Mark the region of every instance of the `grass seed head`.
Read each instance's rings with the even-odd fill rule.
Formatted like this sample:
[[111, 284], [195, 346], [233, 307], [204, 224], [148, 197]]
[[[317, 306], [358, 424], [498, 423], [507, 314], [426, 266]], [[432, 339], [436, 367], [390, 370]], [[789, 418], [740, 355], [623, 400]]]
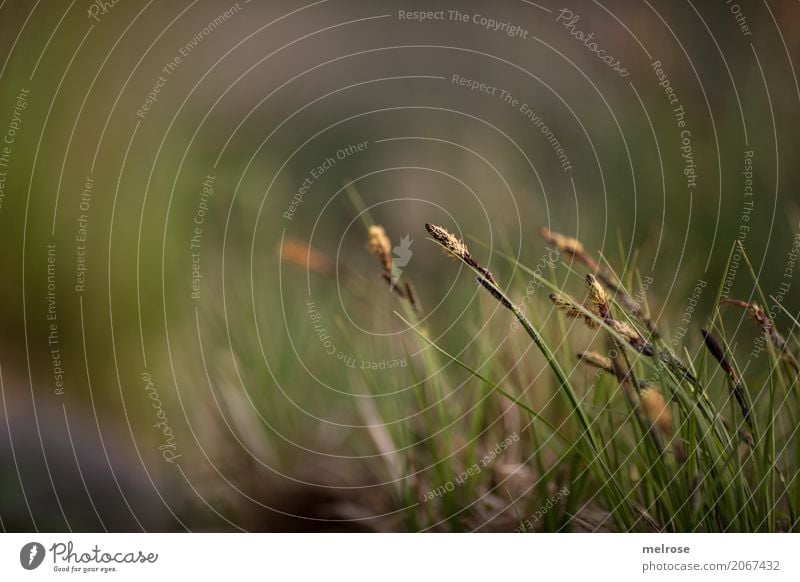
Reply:
[[368, 246], [369, 252], [379, 257], [385, 271], [391, 273], [392, 262], [391, 253], [391, 243], [382, 226], [376, 225], [371, 225], [368, 230]]
[[736, 385], [740, 382], [734, 369], [726, 358], [723, 348], [712, 334], [704, 329], [700, 330], [707, 348], [712, 355], [718, 362], [721, 367]]
[[544, 240], [556, 247], [559, 251], [567, 253], [571, 255], [581, 255], [585, 254], [585, 250], [582, 244], [577, 239], [565, 236], [559, 233], [553, 231], [543, 226], [540, 230], [540, 234]]
[[622, 337], [628, 344], [639, 352], [648, 356], [652, 356], [654, 352], [653, 346], [646, 341], [633, 326], [626, 322], [608, 318], [606, 322], [612, 330]]
[[596, 277], [589, 273], [586, 277], [589, 290], [589, 298], [592, 303], [598, 310], [600, 314], [604, 319], [610, 317], [609, 302], [609, 298], [606, 292]]
[[608, 372], [613, 373], [614, 371], [613, 365], [610, 359], [597, 352], [591, 351], [586, 351], [576, 354], [579, 360], [585, 363]]
[[[553, 293], [548, 296], [553, 303], [556, 309], [564, 313], [566, 317], [575, 319], [579, 318], [583, 318], [585, 322], [590, 328], [594, 329], [598, 327], [598, 323], [584, 312], [578, 302], [568, 295], [560, 293]], [[590, 312], [595, 312], [590, 307], [582, 306]]]
[[465, 243], [452, 234], [444, 228], [435, 224], [425, 223], [426, 229], [436, 242], [440, 244], [446, 253], [460, 260], [477, 271], [487, 280], [493, 284], [497, 283], [490, 271], [478, 263], [471, 255]]
[[413, 286], [409, 280], [399, 282], [393, 271], [392, 245], [390, 239], [381, 225], [372, 225], [368, 229], [367, 247], [370, 253], [376, 255], [379, 259], [383, 268], [382, 277], [389, 287], [389, 289], [403, 299], [407, 300], [415, 311], [419, 314], [420, 308]]
[[661, 393], [654, 388], [648, 388], [640, 391], [640, 396], [641, 404], [651, 424], [665, 437], [671, 437], [673, 429], [672, 416], [669, 407]]
[[614, 331], [625, 339], [629, 343], [641, 340], [641, 337], [634, 327], [626, 322], [617, 320], [609, 320], [609, 325]]
[[285, 263], [290, 264], [313, 271], [325, 276], [334, 276], [336, 273], [336, 266], [334, 262], [331, 258], [314, 248], [309, 246], [302, 242], [292, 239], [286, 239], [280, 249], [281, 259]]
[[470, 256], [466, 245], [459, 239], [444, 228], [430, 223], [426, 223], [425, 228], [433, 238], [444, 248], [445, 252], [461, 260], [465, 260]]
[[786, 346], [786, 340], [777, 330], [763, 308], [756, 303], [749, 303], [741, 300], [733, 299], [724, 299], [719, 303], [734, 305], [746, 310], [761, 328], [764, 334], [768, 336], [770, 340], [777, 349], [782, 352]]
[[709, 331], [701, 329], [702, 334], [707, 348], [712, 355], [718, 362], [720, 366], [729, 377], [732, 383], [732, 392], [740, 408], [744, 419], [753, 430], [753, 423], [750, 417], [750, 409], [745, 397], [744, 388], [734, 368], [726, 357], [723, 347]]

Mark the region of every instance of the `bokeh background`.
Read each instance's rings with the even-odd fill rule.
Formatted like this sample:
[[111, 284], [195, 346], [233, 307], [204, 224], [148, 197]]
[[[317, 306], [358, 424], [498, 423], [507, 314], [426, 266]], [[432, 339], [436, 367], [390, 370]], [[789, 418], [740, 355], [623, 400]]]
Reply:
[[[797, 1], [679, 2], [483, 2], [269, 1], [29, 2], [6, 0], [0, 4], [0, 128], [3, 150], [0, 207], [0, 389], [0, 523], [4, 530], [414, 530], [429, 526], [413, 503], [400, 499], [386, 465], [392, 448], [432, 436], [416, 433], [386, 449], [378, 425], [403, 425], [414, 412], [408, 374], [419, 355], [366, 245], [365, 217], [384, 226], [395, 244], [407, 235], [412, 253], [402, 275], [415, 283], [428, 326], [445, 345], [459, 352], [477, 331], [462, 322], [468, 313], [487, 308], [475, 287], [426, 240], [424, 222], [442, 224], [466, 237], [490, 269], [509, 272], [495, 251], [506, 251], [533, 268], [547, 253], [539, 226], [576, 236], [621, 272], [636, 269], [650, 279], [648, 301], [661, 326], [676, 331], [690, 306], [697, 324], [708, 315], [734, 239], [742, 240], [765, 289], [795, 315], [800, 307], [796, 243], [800, 231], [798, 141], [800, 98], [797, 75], [799, 7]], [[322, 253], [311, 269], [280, 257], [287, 242]], [[730, 293], [752, 292], [743, 268], [731, 280]], [[414, 21], [400, 12], [443, 11], [443, 20]], [[624, 76], [601, 60], [590, 45], [622, 63]], [[676, 348], [698, 349], [697, 331], [685, 334]], [[463, 394], [456, 391], [446, 410], [455, 411]], [[756, 330], [743, 328], [742, 343], [752, 342]], [[661, 68], [677, 101], [670, 104]], [[788, 327], [789, 319], [778, 309], [775, 320]], [[509, 322], [498, 324], [498, 344]]]

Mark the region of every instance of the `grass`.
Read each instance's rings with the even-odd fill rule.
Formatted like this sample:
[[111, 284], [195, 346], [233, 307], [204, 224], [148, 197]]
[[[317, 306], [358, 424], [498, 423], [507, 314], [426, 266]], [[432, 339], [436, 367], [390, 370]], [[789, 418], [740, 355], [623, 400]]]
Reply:
[[[607, 261], [596, 261], [579, 241], [543, 228], [541, 237], [556, 249], [560, 260], [545, 269], [528, 267], [505, 252], [494, 252], [502, 264], [489, 271], [463, 241], [441, 226], [426, 224], [432, 242], [467, 268], [478, 286], [476, 298], [459, 317], [436, 330], [441, 318], [427, 318], [409, 276], [396, 280], [389, 233], [366, 220], [368, 251], [377, 257], [380, 274], [396, 306], [390, 310], [407, 330], [395, 338], [396, 348], [406, 354], [410, 366], [379, 378], [362, 373], [365, 390], [377, 398], [358, 410], [371, 429], [372, 448], [378, 453], [380, 478], [391, 483], [392, 506], [405, 509], [389, 528], [404, 530], [756, 532], [798, 530], [798, 383], [796, 322], [782, 333], [755, 301], [722, 299], [718, 290], [712, 315], [704, 322], [696, 315], [684, 353], [676, 353], [665, 314], [653, 319], [638, 271], [619, 278]], [[735, 346], [749, 336], [739, 320], [736, 334], [728, 335], [724, 323], [734, 315], [749, 314], [766, 348], [764, 357], [756, 358]], [[753, 293], [767, 306], [744, 248], [738, 248], [752, 277]], [[378, 397], [389, 387], [411, 387], [391, 399]], [[400, 415], [405, 422], [385, 422]], [[459, 279], [456, 288], [470, 285]], [[551, 291], [547, 299], [538, 289]]]

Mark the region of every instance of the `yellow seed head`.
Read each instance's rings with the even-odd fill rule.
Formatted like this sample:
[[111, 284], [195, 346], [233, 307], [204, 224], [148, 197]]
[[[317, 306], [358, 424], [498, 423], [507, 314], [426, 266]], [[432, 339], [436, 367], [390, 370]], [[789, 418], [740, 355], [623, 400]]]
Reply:
[[608, 323], [612, 329], [629, 343], [634, 343], [643, 342], [643, 339], [635, 328], [626, 322], [617, 320], [609, 320]]
[[601, 312], [608, 309], [608, 296], [600, 283], [594, 275], [588, 274], [586, 278], [589, 290], [589, 297], [592, 303], [599, 308], [600, 308]]
[[594, 319], [586, 315], [580, 308], [579, 304], [571, 297], [565, 294], [557, 293], [553, 293], [549, 296], [557, 310], [562, 311], [568, 318], [583, 318], [586, 324], [591, 328], [597, 328], [598, 324]]
[[391, 243], [382, 226], [376, 225], [371, 225], [368, 230], [368, 246], [369, 252], [379, 257], [386, 271], [391, 272], [392, 259], [391, 256]]
[[383, 227], [378, 225], [371, 225], [368, 230], [368, 244], [370, 252], [377, 255], [390, 252], [391, 245], [388, 236], [387, 236]]
[[300, 241], [287, 238], [280, 250], [281, 254], [281, 258], [283, 262], [311, 270], [326, 276], [332, 276], [336, 274], [336, 267], [334, 261], [326, 255]]
[[652, 387], [641, 391], [640, 396], [641, 404], [651, 424], [665, 437], [671, 437], [673, 429], [671, 413], [669, 407], [661, 393]]
[[570, 297], [564, 294], [558, 293], [551, 293], [550, 298], [556, 308], [564, 313], [567, 317], [576, 318], [585, 316], [583, 313], [578, 307], [576, 302]]
[[584, 254], [585, 252], [583, 245], [575, 238], [568, 237], [553, 231], [543, 226], [540, 230], [541, 236], [548, 242], [556, 247], [560, 251], [575, 255], [576, 254]]
[[444, 228], [433, 224], [426, 224], [426, 228], [433, 238], [450, 254], [459, 259], [463, 260], [469, 257], [469, 252], [463, 241], [459, 239]]
[[610, 359], [594, 351], [586, 351], [578, 354], [578, 358], [585, 363], [608, 372], [613, 372], [613, 366]]

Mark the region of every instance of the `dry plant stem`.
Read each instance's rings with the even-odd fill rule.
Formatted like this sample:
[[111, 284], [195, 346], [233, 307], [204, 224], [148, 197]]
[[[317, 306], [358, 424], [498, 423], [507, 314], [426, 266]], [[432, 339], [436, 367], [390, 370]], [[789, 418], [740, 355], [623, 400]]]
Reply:
[[760, 326], [765, 335], [769, 337], [775, 347], [780, 351], [784, 349], [786, 345], [785, 339], [777, 331], [769, 318], [761, 307], [755, 303], [749, 303], [741, 300], [731, 299], [722, 299], [719, 304], [727, 304], [739, 307], [749, 312], [753, 318]]
[[747, 423], [751, 431], [754, 431], [753, 424], [750, 413], [744, 394], [744, 389], [735, 371], [727, 359], [722, 348], [716, 339], [706, 329], [701, 329], [702, 334], [707, 348], [712, 355], [718, 362], [720, 366], [730, 379], [732, 384], [732, 392], [741, 410], [744, 419]]
[[[737, 434], [741, 442], [744, 443], [752, 451], [755, 447], [755, 442], [752, 434], [743, 428], [739, 428], [737, 431]], [[732, 429], [731, 423], [725, 415], [720, 414], [719, 417], [724, 427], [728, 430]]]
[[754, 321], [759, 325], [763, 333], [770, 341], [777, 351], [779, 356], [783, 358], [791, 367], [796, 374], [800, 370], [797, 361], [789, 350], [785, 338], [778, 331], [762, 307], [755, 303], [749, 303], [741, 300], [733, 299], [725, 299], [720, 301], [720, 304], [727, 304], [737, 306], [749, 312]]
[[447, 253], [465, 263], [479, 274], [478, 281], [497, 301], [510, 310], [543, 355], [557, 379], [559, 387], [569, 401], [572, 411], [577, 417], [582, 433], [590, 448], [596, 464], [600, 467], [604, 479], [615, 497], [614, 505], [629, 514], [629, 507], [623, 494], [604, 458], [587, 416], [581, 407], [580, 403], [565, 374], [540, 334], [520, 310], [497, 286], [493, 275], [472, 258], [465, 244], [445, 229], [436, 225], [426, 224], [426, 228], [436, 242], [442, 246]]
[[663, 530], [656, 522], [650, 514], [645, 509], [641, 507], [637, 504], [634, 504], [634, 509], [641, 520], [643, 520], [653, 532], [662, 532]]

